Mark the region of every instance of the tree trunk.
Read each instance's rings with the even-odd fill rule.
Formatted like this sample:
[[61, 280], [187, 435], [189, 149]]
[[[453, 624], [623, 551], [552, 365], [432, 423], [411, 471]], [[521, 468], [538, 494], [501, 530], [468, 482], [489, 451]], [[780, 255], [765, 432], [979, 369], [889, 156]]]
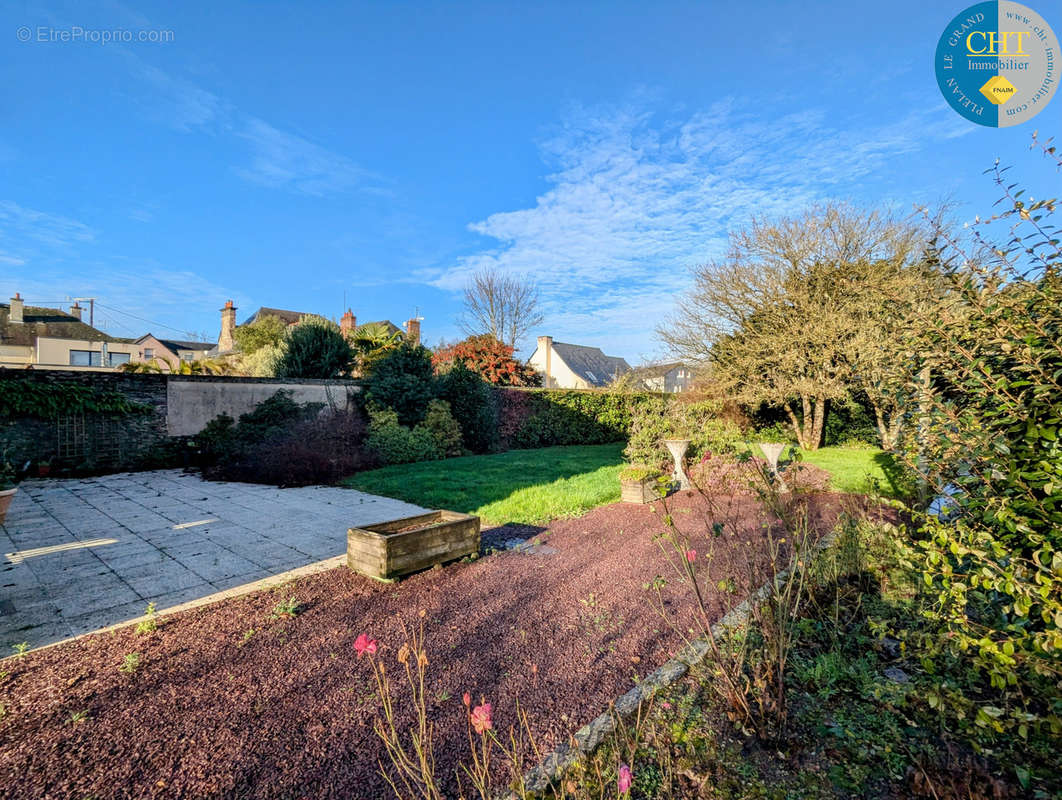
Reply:
[[824, 428], [826, 418], [828, 411], [828, 400], [824, 397], [820, 396], [815, 398], [813, 417], [813, 428], [811, 432], [811, 436], [812, 446], [808, 447], [809, 450], [816, 450], [823, 444]]
[[[785, 408], [799, 445], [801, 449], [814, 450], [818, 448], [818, 443], [821, 436], [821, 425], [817, 419], [817, 414], [822, 405], [817, 408], [813, 405], [812, 400], [808, 395], [801, 395], [802, 414], [799, 418], [796, 413], [787, 402]], [[815, 436], [818, 429], [818, 438]]]

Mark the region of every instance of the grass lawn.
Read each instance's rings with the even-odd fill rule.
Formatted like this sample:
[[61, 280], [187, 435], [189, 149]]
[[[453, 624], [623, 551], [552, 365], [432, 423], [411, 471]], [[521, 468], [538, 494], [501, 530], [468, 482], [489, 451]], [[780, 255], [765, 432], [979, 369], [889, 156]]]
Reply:
[[623, 464], [622, 443], [604, 445], [555, 447], [532, 450], [517, 450], [485, 456], [470, 456], [386, 467], [357, 474], [343, 481], [343, 486], [399, 499], [430, 508], [441, 508], [475, 514], [494, 524], [510, 523], [537, 524], [552, 519], [577, 516], [594, 507], [618, 501], [620, 494], [618, 476]]
[[874, 491], [889, 496], [899, 495], [899, 488], [896, 483], [897, 479], [892, 456], [878, 448], [824, 447], [814, 451], [802, 451], [802, 458], [806, 462], [824, 469], [831, 473], [833, 486], [840, 491], [859, 493], [867, 493]]

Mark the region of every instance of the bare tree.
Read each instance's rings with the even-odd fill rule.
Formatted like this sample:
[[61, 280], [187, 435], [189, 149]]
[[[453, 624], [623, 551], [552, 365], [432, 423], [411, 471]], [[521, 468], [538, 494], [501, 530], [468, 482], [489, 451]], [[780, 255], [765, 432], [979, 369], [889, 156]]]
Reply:
[[884, 446], [894, 446], [904, 410], [891, 400], [889, 378], [909, 336], [905, 302], [927, 294], [924, 248], [927, 236], [916, 226], [877, 211], [864, 212], [841, 204], [810, 209], [800, 216], [772, 222], [754, 219], [746, 229], [732, 234], [726, 258], [695, 268], [693, 289], [679, 301], [677, 313], [658, 333], [683, 358], [706, 367], [713, 379], [739, 401], [784, 407], [800, 446], [814, 450], [821, 443], [829, 402], [847, 397], [854, 388], [863, 391], [872, 403]]
[[458, 324], [466, 335], [489, 334], [502, 343], [515, 348], [519, 340], [532, 328], [542, 322], [543, 317], [539, 310], [539, 295], [537, 286], [530, 278], [507, 275], [496, 269], [485, 268], [472, 275], [464, 291], [464, 312]]

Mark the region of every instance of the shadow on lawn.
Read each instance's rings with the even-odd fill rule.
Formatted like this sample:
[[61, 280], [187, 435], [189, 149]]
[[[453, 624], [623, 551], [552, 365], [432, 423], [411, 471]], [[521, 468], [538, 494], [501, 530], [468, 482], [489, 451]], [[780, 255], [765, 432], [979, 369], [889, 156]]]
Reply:
[[902, 500], [912, 497], [915, 488], [911, 477], [904, 468], [890, 452], [883, 451], [873, 455], [873, 461], [881, 470], [885, 477], [888, 487], [883, 493], [893, 498]]

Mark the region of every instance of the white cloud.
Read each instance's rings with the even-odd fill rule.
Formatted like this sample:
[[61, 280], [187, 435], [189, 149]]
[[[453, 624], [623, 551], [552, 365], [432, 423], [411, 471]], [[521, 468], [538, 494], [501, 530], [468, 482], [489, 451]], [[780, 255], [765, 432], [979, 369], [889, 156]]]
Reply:
[[568, 114], [559, 131], [541, 144], [544, 161], [556, 170], [546, 178], [552, 186], [527, 209], [495, 213], [469, 229], [496, 242], [462, 258], [448, 269], [425, 272], [422, 277], [442, 289], [459, 290], [472, 272], [485, 267], [534, 276], [542, 291], [546, 320], [541, 332], [600, 346], [636, 359], [654, 347], [653, 330], [672, 308], [674, 296], [688, 285], [688, 269], [724, 252], [728, 230], [754, 214], [770, 216], [792, 213], [823, 198], [853, 195], [867, 177], [888, 167], [895, 158], [918, 151], [929, 140], [953, 137], [958, 126], [938, 108], [915, 112], [898, 122], [871, 128], [842, 130], [814, 109], [782, 116], [766, 124], [763, 109], [746, 110], [729, 98], [702, 112], [666, 119], [640, 108], [577, 108]]

